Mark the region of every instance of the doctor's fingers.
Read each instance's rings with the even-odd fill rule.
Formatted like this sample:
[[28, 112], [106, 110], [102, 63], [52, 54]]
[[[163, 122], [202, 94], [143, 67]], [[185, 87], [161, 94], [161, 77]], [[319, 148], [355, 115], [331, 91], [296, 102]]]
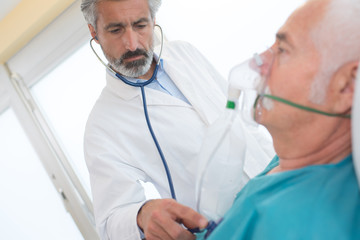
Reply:
[[163, 202], [168, 205], [162, 207], [161, 209], [165, 212], [159, 213], [161, 212], [153, 212], [152, 220], [160, 226], [174, 239], [194, 239], [194, 235], [190, 233], [187, 229], [185, 229], [179, 224], [183, 224], [188, 229], [198, 228], [202, 229], [206, 227], [208, 223], [207, 219], [191, 208], [178, 203], [172, 199], [171, 201]]
[[[184, 223], [196, 227], [202, 227], [199, 223], [201, 218], [205, 222], [203, 226], [206, 226], [207, 222], [205, 218], [192, 209], [179, 203], [172, 199], [158, 199], [156, 200], [152, 200], [146, 203], [143, 208], [139, 213], [141, 218], [143, 218], [144, 230], [145, 236], [148, 232], [148, 235], [153, 234], [156, 236], [161, 236], [158, 234], [163, 234], [165, 233], [171, 237], [168, 239], [194, 239], [194, 236], [187, 230], [182, 227], [179, 223]], [[167, 239], [165, 235], [161, 235], [162, 238]], [[163, 231], [159, 230], [160, 227]]]
[[165, 217], [165, 220], [168, 217], [181, 223], [189, 224], [192, 227], [206, 227], [207, 223], [206, 218], [202, 216], [191, 208], [183, 205], [179, 203], [172, 199], [154, 199], [156, 200], [151, 200], [144, 204], [140, 210], [138, 214], [138, 225], [145, 228], [148, 221], [153, 218], [157, 218], [161, 221], [161, 217]]
[[148, 239], [147, 235], [159, 237], [161, 239], [165, 240], [169, 239], [174, 240], [190, 240], [195, 239], [195, 236], [192, 234], [180, 224], [182, 222], [180, 217], [191, 217], [187, 213], [190, 209], [190, 212], [194, 210], [177, 203], [176, 201], [164, 199], [163, 201], [159, 202], [159, 208], [155, 210], [151, 213], [151, 217], [147, 225], [145, 232], [146, 239]]
[[189, 229], [198, 228], [202, 229], [206, 227], [208, 223], [207, 219], [203, 216], [191, 208], [180, 204], [176, 202], [170, 211], [172, 217], [176, 217], [176, 221], [183, 224], [183, 225]]
[[163, 228], [154, 223], [149, 223], [147, 227], [144, 231], [145, 239], [148, 240], [165, 240], [172, 239], [171, 236], [164, 231]]
[[194, 240], [195, 236], [185, 229], [179, 224], [173, 220], [169, 219], [163, 223], [159, 223], [155, 221], [152, 221], [152, 222], [148, 224], [148, 228], [145, 230], [145, 234], [146, 240], [160, 240], [158, 239], [165, 240]]

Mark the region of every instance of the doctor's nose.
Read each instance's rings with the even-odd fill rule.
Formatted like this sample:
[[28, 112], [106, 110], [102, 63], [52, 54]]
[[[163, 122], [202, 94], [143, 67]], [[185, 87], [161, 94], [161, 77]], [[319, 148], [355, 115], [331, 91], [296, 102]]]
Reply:
[[131, 51], [135, 51], [138, 47], [138, 38], [137, 34], [134, 30], [130, 29], [128, 29], [123, 36], [123, 41], [127, 50]]

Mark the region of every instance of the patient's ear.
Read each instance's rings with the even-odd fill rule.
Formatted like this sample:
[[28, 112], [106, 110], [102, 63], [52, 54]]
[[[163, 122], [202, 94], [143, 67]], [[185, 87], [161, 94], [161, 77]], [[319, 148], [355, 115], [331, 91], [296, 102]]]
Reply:
[[341, 67], [334, 75], [329, 87], [329, 89], [332, 93], [334, 97], [334, 112], [341, 113], [345, 113], [351, 110], [353, 103], [353, 98], [355, 86], [355, 81], [359, 63], [359, 61], [354, 61], [346, 64]]

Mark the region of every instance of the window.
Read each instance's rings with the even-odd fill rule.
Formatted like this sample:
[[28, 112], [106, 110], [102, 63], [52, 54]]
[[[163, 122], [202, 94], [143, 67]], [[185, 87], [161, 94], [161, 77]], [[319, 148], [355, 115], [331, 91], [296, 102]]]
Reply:
[[0, 190], [1, 194], [0, 201], [0, 239], [7, 239], [62, 240], [64, 239], [75, 240], [83, 238], [76, 226], [69, 213], [67, 213], [58, 194], [52, 184], [49, 178], [20, 125], [13, 111], [10, 108], [0, 115]]
[[52, 71], [44, 77], [36, 84], [32, 88], [32, 93], [45, 114], [69, 157], [74, 168], [85, 185], [89, 195], [91, 197], [89, 178], [83, 154], [83, 137], [85, 124], [88, 116], [96, 100], [105, 84], [105, 74], [104, 67], [100, 64], [91, 50], [88, 43], [86, 43], [72, 55], [66, 59]]

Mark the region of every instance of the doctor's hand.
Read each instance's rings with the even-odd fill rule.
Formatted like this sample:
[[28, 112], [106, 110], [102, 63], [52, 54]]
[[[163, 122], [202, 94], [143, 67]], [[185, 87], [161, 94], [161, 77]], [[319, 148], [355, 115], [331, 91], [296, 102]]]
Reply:
[[195, 239], [195, 236], [181, 225], [182, 224], [189, 229], [198, 228], [202, 229], [206, 227], [208, 222], [207, 222], [206, 218], [187, 206], [182, 205], [171, 199], [158, 199], [154, 200], [151, 200], [144, 204], [137, 215], [137, 224], [144, 232], [146, 240], [160, 239], [163, 240], [173, 239], [180, 240], [190, 240]]

